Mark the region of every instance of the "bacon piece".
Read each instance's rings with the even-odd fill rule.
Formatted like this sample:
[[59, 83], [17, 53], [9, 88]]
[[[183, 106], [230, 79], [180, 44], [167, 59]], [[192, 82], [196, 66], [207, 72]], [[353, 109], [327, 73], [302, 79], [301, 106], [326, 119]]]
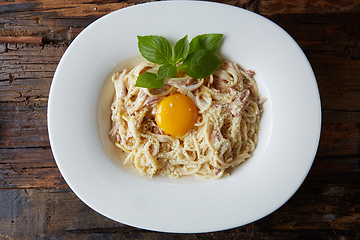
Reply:
[[225, 60], [224, 59], [223, 63], [227, 64], [232, 68], [236, 70], [237, 70], [237, 67], [234, 65], [235, 64], [229, 61]]
[[148, 66], [146, 66], [139, 71], [139, 75], [142, 75], [140, 74], [147, 72], [145, 71], [151, 67]]
[[179, 89], [179, 91], [182, 90], [189, 91], [193, 91], [200, 87], [203, 84], [204, 80], [205, 79], [199, 79], [198, 83], [195, 79], [190, 78], [185, 81], [174, 81], [168, 82], [168, 84], [175, 87]]
[[215, 145], [213, 146], [220, 147], [225, 141], [225, 140], [222, 134], [217, 130], [213, 130], [210, 137], [210, 141]]
[[230, 112], [235, 116], [240, 116], [241, 112], [249, 105], [249, 102], [247, 101], [250, 94], [250, 90], [246, 89], [240, 93], [237, 93], [233, 102], [230, 103]]
[[213, 170], [214, 174], [217, 175], [221, 172], [221, 170], [215, 167]]
[[116, 91], [116, 95], [121, 98], [125, 97], [127, 93], [126, 85], [124, 79], [124, 78], [127, 73], [127, 69], [124, 69], [122, 73], [120, 74], [119, 78], [115, 80], [113, 79], [115, 86]]
[[190, 86], [193, 81], [192, 77], [191, 79], [190, 77], [184, 85], [186, 86]]
[[210, 141], [214, 143], [217, 141], [219, 141], [219, 132], [217, 130], [213, 130], [211, 136], [210, 137]]
[[145, 100], [148, 95], [146, 93], [143, 89], [144, 88], [141, 88], [134, 103], [132, 108], [130, 109], [129, 110], [130, 114], [131, 113], [135, 112], [139, 110], [143, 104]]
[[164, 98], [162, 96], [161, 98], [148, 96], [145, 100], [142, 105], [137, 111], [141, 110], [142, 109], [147, 106], [151, 105], [160, 101]]
[[268, 100], [264, 97], [260, 99], [257, 104], [260, 106]]
[[210, 87], [218, 92], [224, 92], [229, 91], [230, 87], [223, 83], [226, 83], [227, 81], [218, 77], [214, 77], [213, 82]]
[[244, 72], [249, 75], [251, 77], [255, 75], [255, 72], [252, 70], [248, 70]]
[[111, 130], [109, 134], [110, 134], [111, 138], [116, 139], [118, 141], [120, 141], [120, 136], [118, 132], [119, 128], [119, 123], [116, 121], [114, 125], [113, 125]]

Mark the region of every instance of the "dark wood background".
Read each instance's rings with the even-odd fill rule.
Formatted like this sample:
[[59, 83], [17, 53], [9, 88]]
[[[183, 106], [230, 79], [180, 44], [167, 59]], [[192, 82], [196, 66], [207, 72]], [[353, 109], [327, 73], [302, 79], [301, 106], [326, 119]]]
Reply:
[[320, 145], [311, 171], [301, 187], [292, 198], [277, 211], [262, 219], [248, 225], [225, 231], [200, 234], [179, 234], [159, 233], [135, 228], [112, 221], [95, 212], [78, 199], [64, 181], [55, 163], [49, 143], [47, 128], [47, 101], [53, 75], [59, 61], [68, 46], [81, 30], [100, 17], [117, 9], [144, 2], [140, 0], [113, 1], [109, 0], [82, 0], [76, 1], [54, 0], [1, 0], [0, 5], [0, 239], [187, 239], [360, 239], [360, 84], [360, 0], [292, 0], [240, 0], [218, 1], [256, 12], [280, 25], [296, 40], [307, 56], [316, 75], [321, 97], [323, 118]]

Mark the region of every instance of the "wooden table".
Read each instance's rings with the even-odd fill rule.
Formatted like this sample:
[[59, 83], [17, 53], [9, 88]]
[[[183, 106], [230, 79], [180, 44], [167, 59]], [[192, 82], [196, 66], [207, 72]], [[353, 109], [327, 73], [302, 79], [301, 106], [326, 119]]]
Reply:
[[179, 234], [159, 233], [135, 228], [112, 221], [95, 212], [78, 199], [64, 181], [54, 161], [49, 142], [47, 128], [47, 101], [53, 74], [62, 55], [77, 34], [96, 19], [117, 9], [144, 2], [139, 0], [114, 1], [110, 0], [96, 1], [82, 0], [76, 1], [36, 0], [30, 1], [11, 0], [0, 2], [0, 239], [114, 239], [318, 239], [360, 239], [360, 44], [360, 1], [312, 0], [240, 0], [218, 1], [256, 12], [280, 25], [297, 41], [307, 56], [315, 72], [321, 96], [323, 120], [320, 143], [314, 163], [308, 176], [296, 194], [277, 211], [262, 219], [248, 225], [225, 231], [200, 234]]

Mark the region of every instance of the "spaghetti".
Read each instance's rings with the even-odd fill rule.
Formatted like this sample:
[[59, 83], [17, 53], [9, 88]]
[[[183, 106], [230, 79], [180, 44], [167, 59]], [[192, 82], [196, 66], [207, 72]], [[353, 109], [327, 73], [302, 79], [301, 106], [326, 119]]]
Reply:
[[[116, 146], [122, 149], [126, 155], [125, 163], [132, 163], [142, 175], [152, 176], [158, 174], [176, 178], [187, 175], [193, 175], [203, 178], [220, 178], [229, 173], [229, 170], [236, 167], [250, 157], [258, 142], [259, 125], [262, 111], [262, 104], [267, 100], [264, 98], [260, 99], [257, 85], [253, 77], [254, 71], [244, 71], [236, 64], [225, 60], [214, 73], [205, 79], [193, 79], [181, 71], [173, 78], [164, 79], [164, 87], [157, 89], [151, 89], [136, 87], [135, 85], [138, 75], [144, 72], [157, 73], [159, 65], [144, 61], [129, 71], [125, 70], [115, 73], [112, 77], [115, 90], [114, 100], [111, 106], [112, 113], [111, 117], [112, 123], [110, 134]], [[176, 137], [165, 134], [155, 121], [156, 109], [160, 101], [166, 97], [175, 93], [180, 93], [190, 98], [195, 104], [198, 109], [198, 117], [193, 127], [183, 137]]]

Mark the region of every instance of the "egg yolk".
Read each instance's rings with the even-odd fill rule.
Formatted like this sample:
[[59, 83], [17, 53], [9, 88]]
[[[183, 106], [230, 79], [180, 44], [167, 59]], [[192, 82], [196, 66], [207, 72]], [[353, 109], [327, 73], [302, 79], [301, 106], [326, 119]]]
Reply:
[[155, 118], [158, 125], [162, 130], [168, 134], [173, 136], [180, 137], [184, 135], [192, 128], [196, 121], [198, 114], [198, 110], [196, 106], [190, 98], [182, 94], [175, 94], [167, 97], [160, 102], [157, 108]]

